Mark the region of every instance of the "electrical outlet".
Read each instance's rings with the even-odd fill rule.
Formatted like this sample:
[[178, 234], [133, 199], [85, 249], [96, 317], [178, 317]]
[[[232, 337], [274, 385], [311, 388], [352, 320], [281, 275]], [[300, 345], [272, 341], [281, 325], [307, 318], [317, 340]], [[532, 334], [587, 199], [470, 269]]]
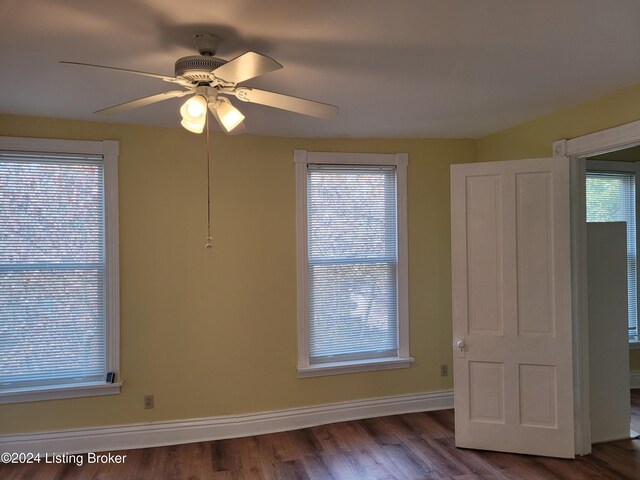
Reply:
[[153, 409], [154, 407], [154, 395], [152, 394], [150, 395], [145, 395], [144, 398], [144, 408], [147, 409]]
[[448, 376], [448, 364], [441, 364], [440, 367], [440, 374], [443, 378], [444, 377]]

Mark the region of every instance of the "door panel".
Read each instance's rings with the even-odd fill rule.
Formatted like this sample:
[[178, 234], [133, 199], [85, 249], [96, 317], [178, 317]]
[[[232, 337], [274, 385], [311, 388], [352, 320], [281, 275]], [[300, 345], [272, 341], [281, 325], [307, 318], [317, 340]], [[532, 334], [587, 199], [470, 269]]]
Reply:
[[505, 419], [504, 408], [504, 379], [503, 364], [492, 362], [469, 362], [469, 376], [470, 420], [477, 422], [504, 423]]
[[502, 335], [502, 319], [500, 307], [500, 300], [496, 294], [500, 290], [496, 287], [501, 281], [500, 256], [499, 233], [501, 226], [500, 219], [501, 215], [500, 200], [500, 176], [494, 175], [469, 178], [466, 184], [466, 192], [469, 200], [466, 206], [466, 216], [469, 220], [467, 226], [468, 237], [467, 248], [467, 255], [469, 259], [468, 283], [469, 303], [475, 306], [473, 310], [468, 312], [469, 330], [479, 334]]
[[468, 230], [467, 255], [470, 260], [468, 273], [469, 291], [469, 303], [474, 305], [474, 309], [468, 312], [469, 324], [469, 330], [479, 334], [502, 335], [502, 319], [500, 305], [500, 299], [496, 294], [500, 290], [496, 287], [501, 281], [499, 233], [501, 228], [500, 183], [500, 176], [494, 175], [469, 178], [466, 184], [467, 195], [468, 199], [466, 215], [468, 219]]
[[557, 392], [556, 367], [547, 365], [535, 365], [519, 364], [520, 392], [520, 423], [525, 426], [557, 428]]
[[553, 260], [551, 248], [552, 244], [553, 224], [551, 220], [551, 210], [553, 198], [551, 196], [551, 175], [547, 173], [529, 173], [527, 174], [516, 174], [517, 249], [518, 321], [518, 331], [520, 335], [553, 335]]
[[[457, 165], [452, 166], [452, 267], [456, 436], [456, 446], [463, 447], [563, 457], [574, 457], [573, 385], [572, 364], [569, 162], [567, 158], [556, 158]], [[457, 345], [458, 339], [463, 341], [462, 348]]]

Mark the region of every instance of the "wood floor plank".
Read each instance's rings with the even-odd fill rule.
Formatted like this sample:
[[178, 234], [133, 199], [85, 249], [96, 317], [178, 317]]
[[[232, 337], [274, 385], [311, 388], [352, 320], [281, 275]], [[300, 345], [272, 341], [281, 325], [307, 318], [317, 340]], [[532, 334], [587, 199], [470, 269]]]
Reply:
[[[442, 411], [399, 415], [325, 425], [288, 432], [192, 444], [111, 452], [127, 456], [124, 464], [87, 464], [85, 455], [83, 465], [69, 464], [0, 464], [0, 479], [5, 480], [184, 480], [407, 480], [411, 479], [452, 480], [640, 480], [640, 438], [594, 445], [592, 455], [569, 460], [456, 448], [454, 440], [454, 417], [452, 409]], [[631, 396], [632, 424], [640, 431], [640, 390], [633, 390]]]
[[326, 464], [321, 457], [306, 457], [301, 460], [303, 466], [306, 473], [310, 480], [335, 480], [335, 477], [331, 473]]

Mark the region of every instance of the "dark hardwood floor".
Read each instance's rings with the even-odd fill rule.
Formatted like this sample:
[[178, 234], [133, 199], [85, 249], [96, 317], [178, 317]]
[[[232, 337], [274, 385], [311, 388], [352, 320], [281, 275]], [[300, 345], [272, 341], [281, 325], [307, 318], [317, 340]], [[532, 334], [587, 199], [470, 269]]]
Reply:
[[[74, 464], [0, 465], [0, 480], [25, 479], [294, 479], [451, 479], [460, 480], [483, 479], [550, 479], [567, 480], [590, 479], [640, 479], [640, 439], [614, 442], [594, 446], [592, 455], [572, 460], [564, 460], [522, 455], [457, 449], [454, 445], [453, 431], [454, 423], [452, 410], [410, 414], [339, 423], [287, 432], [236, 439], [110, 453], [127, 455], [124, 464], [88, 465], [78, 466]], [[632, 428], [640, 432], [640, 389], [632, 391]]]

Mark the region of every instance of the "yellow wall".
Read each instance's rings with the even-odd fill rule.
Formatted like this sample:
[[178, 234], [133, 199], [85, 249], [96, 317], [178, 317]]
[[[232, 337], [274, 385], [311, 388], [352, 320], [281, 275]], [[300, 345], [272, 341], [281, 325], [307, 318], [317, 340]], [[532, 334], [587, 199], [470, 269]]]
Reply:
[[[215, 249], [204, 249], [206, 231], [205, 139], [178, 128], [145, 127], [0, 115], [0, 135], [120, 141], [121, 371], [124, 384], [121, 395], [6, 405], [0, 405], [0, 434], [203, 417], [254, 412], [380, 396], [451, 389], [451, 378], [439, 377], [439, 364], [451, 362], [449, 164], [456, 163], [550, 156], [552, 141], [570, 138], [640, 119], [640, 84], [477, 140], [451, 139], [399, 139], [323, 140], [213, 135], [213, 205]], [[302, 379], [296, 377], [295, 212], [294, 148], [322, 151], [409, 152], [409, 263], [411, 351], [417, 362], [407, 369]], [[143, 395], [155, 393], [155, 410], [143, 410]], [[632, 351], [631, 370], [640, 370], [640, 351]]]
[[561, 139], [568, 139], [631, 122], [640, 119], [640, 84], [639, 84], [552, 114], [481, 138], [478, 142], [478, 161], [487, 161], [545, 157], [552, 157], [552, 142]]
[[[635, 121], [640, 119], [640, 85], [635, 85], [590, 101], [482, 138], [478, 142], [478, 161], [489, 161], [525, 158], [550, 157], [552, 153], [552, 142], [561, 139], [568, 139]], [[632, 350], [630, 354], [630, 370], [640, 370], [640, 350]]]
[[[121, 376], [124, 383], [121, 395], [4, 405], [0, 405], [0, 434], [237, 414], [382, 396], [451, 389], [451, 378], [439, 377], [439, 364], [451, 362], [449, 164], [476, 160], [476, 140], [422, 139], [392, 140], [321, 140], [215, 135], [213, 139], [213, 182], [214, 250], [205, 250], [206, 224], [205, 139], [178, 128], [143, 127], [0, 115], [0, 135], [96, 140], [113, 139], [120, 141]], [[322, 151], [409, 152], [408, 206], [411, 353], [417, 362], [407, 369], [302, 379], [296, 377], [295, 186], [293, 148]], [[143, 395], [155, 393], [155, 410], [143, 410]]]

